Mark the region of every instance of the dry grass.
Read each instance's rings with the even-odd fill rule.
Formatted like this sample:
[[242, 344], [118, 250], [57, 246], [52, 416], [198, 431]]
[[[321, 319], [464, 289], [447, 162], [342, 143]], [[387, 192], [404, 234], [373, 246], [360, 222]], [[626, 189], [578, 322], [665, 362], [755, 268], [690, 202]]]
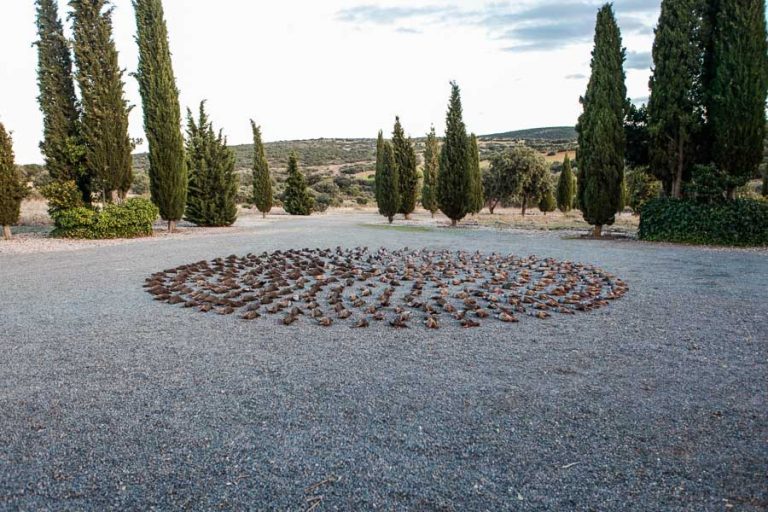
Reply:
[[51, 226], [52, 222], [47, 211], [47, 201], [40, 199], [24, 200], [21, 206], [21, 215], [18, 225], [26, 227], [44, 227]]
[[[462, 223], [464, 224], [505, 229], [554, 230], [578, 230], [587, 232], [592, 228], [586, 223], [579, 211], [574, 211], [564, 214], [558, 211], [544, 214], [537, 209], [528, 210], [524, 218], [520, 213], [520, 209], [497, 209], [493, 216], [486, 210], [482, 213], [473, 217], [469, 217]], [[613, 232], [625, 234], [635, 234], [639, 224], [639, 217], [626, 213], [617, 216], [616, 223], [611, 227], [606, 226], [606, 232]]]

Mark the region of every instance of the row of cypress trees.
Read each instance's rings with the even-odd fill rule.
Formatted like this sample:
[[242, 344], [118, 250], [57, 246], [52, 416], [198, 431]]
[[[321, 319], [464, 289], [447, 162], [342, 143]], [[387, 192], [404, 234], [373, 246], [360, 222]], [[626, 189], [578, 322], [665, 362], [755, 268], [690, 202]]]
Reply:
[[[451, 82], [452, 91], [446, 119], [446, 136], [441, 148], [433, 126], [427, 135], [425, 147], [421, 189], [421, 205], [433, 215], [439, 209], [449, 218], [454, 226], [469, 213], [479, 213], [484, 203], [477, 137], [473, 134], [468, 136], [464, 122], [459, 88], [456, 82]], [[397, 116], [391, 142], [385, 140], [381, 130], [378, 135], [376, 160], [375, 195], [380, 213], [392, 222], [396, 214], [403, 214], [407, 220], [415, 209], [419, 188], [419, 177], [414, 147], [411, 139], [405, 137], [400, 121]]]

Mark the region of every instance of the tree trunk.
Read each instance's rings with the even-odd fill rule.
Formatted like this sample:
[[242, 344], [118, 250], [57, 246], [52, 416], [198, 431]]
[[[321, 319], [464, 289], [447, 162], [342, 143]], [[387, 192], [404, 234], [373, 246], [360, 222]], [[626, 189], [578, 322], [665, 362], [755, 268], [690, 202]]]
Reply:
[[673, 182], [672, 191], [672, 197], [676, 199], [682, 198], [682, 188], [684, 164], [684, 142], [681, 136], [678, 141], [678, 149], [677, 162], [676, 175]]
[[262, 212], [262, 217], [264, 220], [267, 216], [267, 212]]
[[455, 227], [457, 226], [457, 222], [459, 222], [455, 219], [451, 219], [451, 227]]
[[595, 225], [593, 229], [593, 237], [596, 238], [601, 238], [602, 236], [602, 225]]
[[12, 238], [11, 227], [12, 226], [7, 225], [3, 225], [3, 236], [4, 240], [9, 240]]
[[525, 217], [527, 205], [527, 197], [523, 197], [522, 204], [522, 216]]
[[393, 222], [393, 218], [394, 218], [393, 216], [389, 216], [388, 219], [389, 224], [392, 224]]
[[433, 211], [429, 212], [431, 213], [431, 218], [434, 219], [435, 217], [435, 212]]
[[176, 221], [174, 220], [169, 220], [168, 223], [168, 232], [171, 233], [175, 232], [176, 230]]
[[406, 220], [410, 220], [411, 218], [411, 214], [409, 213], [405, 213], [404, 215], [404, 219]]

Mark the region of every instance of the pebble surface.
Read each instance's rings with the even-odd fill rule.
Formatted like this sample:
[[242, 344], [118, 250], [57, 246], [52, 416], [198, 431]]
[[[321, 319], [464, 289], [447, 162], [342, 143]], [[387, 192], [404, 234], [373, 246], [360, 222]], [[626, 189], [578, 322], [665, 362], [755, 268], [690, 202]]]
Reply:
[[[761, 251], [716, 250], [625, 241], [589, 241], [563, 238], [562, 234], [435, 229], [413, 232], [370, 227], [373, 215], [292, 219], [210, 237], [181, 237], [52, 253], [0, 254], [0, 510], [412, 510], [764, 510], [768, 505], [768, 378], [768, 257]], [[395, 329], [377, 323], [362, 331], [341, 323], [325, 328], [301, 321], [287, 327], [159, 305], [141, 286], [157, 270], [233, 254], [338, 245], [511, 253], [590, 263], [625, 279], [631, 291], [602, 309], [549, 321], [485, 322], [475, 329]]]

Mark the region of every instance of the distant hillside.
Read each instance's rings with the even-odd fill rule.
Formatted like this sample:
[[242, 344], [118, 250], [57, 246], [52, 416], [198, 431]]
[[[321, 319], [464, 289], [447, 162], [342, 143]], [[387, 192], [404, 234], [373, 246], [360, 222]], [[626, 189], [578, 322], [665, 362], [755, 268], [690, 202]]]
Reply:
[[527, 140], [569, 141], [575, 141], [577, 138], [575, 127], [569, 126], [563, 127], [546, 127], [529, 129], [513, 131], [501, 133], [491, 134], [480, 136], [481, 140], [498, 139]]

